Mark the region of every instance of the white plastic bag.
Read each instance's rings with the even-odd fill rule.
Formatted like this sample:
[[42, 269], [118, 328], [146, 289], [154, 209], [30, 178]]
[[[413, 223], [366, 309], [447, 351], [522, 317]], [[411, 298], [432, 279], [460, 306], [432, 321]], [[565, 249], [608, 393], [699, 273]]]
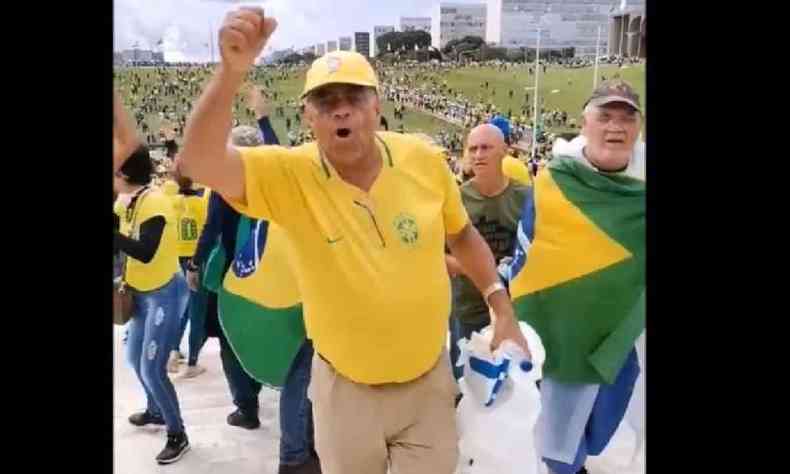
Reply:
[[458, 341], [461, 352], [458, 364], [464, 366], [464, 376], [459, 382], [463, 397], [458, 407], [457, 419], [460, 438], [461, 474], [538, 474], [543, 472], [535, 441], [535, 427], [541, 408], [540, 396], [536, 383], [542, 376], [542, 366], [545, 360], [545, 351], [537, 333], [525, 323], [521, 322], [521, 329], [527, 340], [531, 354], [529, 359], [514, 342], [506, 341], [492, 354], [489, 346], [494, 333], [489, 326], [480, 334], [474, 332], [469, 340]]

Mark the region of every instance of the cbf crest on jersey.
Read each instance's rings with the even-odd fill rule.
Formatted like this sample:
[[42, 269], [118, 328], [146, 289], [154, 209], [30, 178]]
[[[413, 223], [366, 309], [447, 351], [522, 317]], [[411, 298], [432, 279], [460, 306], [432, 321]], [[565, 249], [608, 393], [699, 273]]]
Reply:
[[228, 342], [243, 368], [249, 375], [267, 386], [280, 387], [284, 384], [289, 368], [305, 337], [301, 301], [296, 276], [292, 267], [293, 255], [289, 239], [282, 228], [273, 223], [241, 216], [236, 234], [237, 238], [233, 261], [218, 292], [218, 308], [220, 324]]
[[259, 220], [255, 220], [250, 223], [247, 235], [241, 235], [237, 237], [245, 240], [240, 241], [246, 241], [242, 248], [238, 251], [233, 262], [232, 267], [234, 274], [240, 278], [247, 278], [255, 272], [265, 249], [268, 233], [269, 221]]

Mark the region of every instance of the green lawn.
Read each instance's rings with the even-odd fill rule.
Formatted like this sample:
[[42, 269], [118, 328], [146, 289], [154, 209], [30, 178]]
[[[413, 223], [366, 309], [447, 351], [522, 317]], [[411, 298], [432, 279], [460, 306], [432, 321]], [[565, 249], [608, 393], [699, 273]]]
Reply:
[[[525, 87], [534, 87], [535, 75], [530, 75], [526, 68], [517, 72], [500, 72], [490, 68], [466, 68], [451, 72], [447, 78], [448, 86], [462, 91], [465, 96], [479, 100], [483, 99], [487, 102], [493, 102], [499, 111], [506, 113], [511, 108], [516, 115], [524, 102]], [[584, 103], [593, 90], [593, 68], [571, 69], [549, 67], [548, 72], [544, 75], [542, 66], [539, 81], [540, 96], [545, 99], [544, 108], [549, 109], [557, 108], [568, 112], [571, 117], [580, 113]], [[620, 69], [615, 66], [602, 65], [599, 69], [599, 74], [610, 79], [618, 73], [636, 89], [644, 107], [645, 77], [643, 65]], [[533, 108], [534, 92], [530, 90], [529, 108]], [[514, 92], [514, 97], [511, 101], [507, 95], [511, 88]], [[489, 90], [479, 87], [487, 81], [489, 82]], [[496, 89], [496, 96], [491, 95], [492, 89]], [[555, 89], [559, 92], [552, 93]]]
[[[535, 75], [529, 75], [526, 67], [521, 67], [515, 71], [501, 72], [491, 68], [462, 68], [448, 73], [446, 79], [449, 87], [460, 91], [474, 101], [492, 102], [500, 112], [505, 113], [510, 109], [514, 115], [519, 115], [524, 101], [524, 88], [534, 86]], [[584, 102], [592, 91], [593, 79], [593, 68], [571, 69], [549, 67], [548, 72], [540, 74], [540, 92], [545, 101], [544, 106], [547, 110], [557, 108], [567, 111], [570, 118], [578, 119]], [[281, 141], [287, 143], [285, 118], [277, 116], [274, 109], [277, 105], [285, 105], [287, 101], [297, 99], [303, 87], [305, 70], [292, 74], [288, 80], [275, 80], [274, 88], [281, 96], [272, 106], [272, 124]], [[408, 132], [421, 132], [434, 135], [441, 130], [460, 130], [455, 126], [426, 114], [407, 109], [403, 125]], [[618, 72], [620, 77], [630, 82], [639, 94], [644, 108], [645, 86], [644, 65], [633, 65], [625, 69], [620, 69], [615, 66], [603, 65], [598, 69], [601, 75], [611, 79]], [[159, 83], [151, 69], [136, 69], [143, 75], [145, 92], [149, 94]], [[384, 102], [383, 113], [388, 120], [391, 130], [396, 130], [400, 122], [394, 119], [392, 103]], [[151, 129], [157, 131], [160, 124], [158, 113], [149, 113], [145, 119]], [[161, 97], [159, 105], [171, 105], [176, 101], [168, 97]], [[293, 119], [298, 109], [286, 106], [285, 113]], [[117, 75], [122, 84], [129, 70], [119, 69]], [[533, 107], [534, 91], [530, 90], [529, 109]], [[253, 124], [254, 120], [241, 115], [240, 121]], [[175, 70], [168, 70], [167, 78], [175, 78]], [[489, 90], [481, 89], [480, 84], [489, 81]], [[139, 98], [129, 106], [134, 110], [139, 104]], [[514, 89], [514, 98], [510, 100], [507, 93]], [[128, 98], [128, 88], [120, 94]], [[569, 130], [553, 128], [556, 133]], [[186, 98], [194, 102], [196, 96]], [[496, 96], [490, 95], [495, 88]]]

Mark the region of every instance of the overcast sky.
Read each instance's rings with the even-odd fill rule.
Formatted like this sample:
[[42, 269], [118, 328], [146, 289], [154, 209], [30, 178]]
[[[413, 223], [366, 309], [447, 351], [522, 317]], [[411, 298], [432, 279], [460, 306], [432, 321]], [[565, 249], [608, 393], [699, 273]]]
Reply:
[[[260, 2], [241, 2], [234, 0], [114, 0], [114, 51], [132, 48], [136, 43], [143, 49], [155, 48], [158, 41], [163, 40], [162, 48], [166, 61], [206, 61], [210, 56], [208, 44], [212, 33], [215, 46], [217, 31], [226, 12], [239, 4], [263, 6], [267, 15], [275, 17], [279, 24], [264, 54], [268, 55], [273, 50], [293, 47], [300, 48], [329, 40], [335, 40], [340, 36], [353, 36], [354, 31], [372, 31], [374, 25], [393, 25], [398, 29], [401, 16], [430, 16], [438, 0], [264, 0]], [[484, 3], [480, 0], [453, 0], [459, 3]]]

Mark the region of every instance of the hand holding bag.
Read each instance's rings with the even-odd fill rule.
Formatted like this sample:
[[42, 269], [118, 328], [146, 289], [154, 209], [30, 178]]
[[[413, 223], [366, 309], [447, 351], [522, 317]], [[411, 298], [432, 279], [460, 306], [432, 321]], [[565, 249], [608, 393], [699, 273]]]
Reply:
[[[120, 278], [114, 280], [113, 291], [113, 324], [123, 326], [131, 319], [133, 310], [133, 290], [127, 285], [126, 278], [126, 269], [129, 256], [125, 254]], [[148, 189], [146, 188], [139, 197], [136, 203], [131, 224], [131, 232], [134, 232], [138, 211], [142, 205], [142, 201], [147, 193]]]

